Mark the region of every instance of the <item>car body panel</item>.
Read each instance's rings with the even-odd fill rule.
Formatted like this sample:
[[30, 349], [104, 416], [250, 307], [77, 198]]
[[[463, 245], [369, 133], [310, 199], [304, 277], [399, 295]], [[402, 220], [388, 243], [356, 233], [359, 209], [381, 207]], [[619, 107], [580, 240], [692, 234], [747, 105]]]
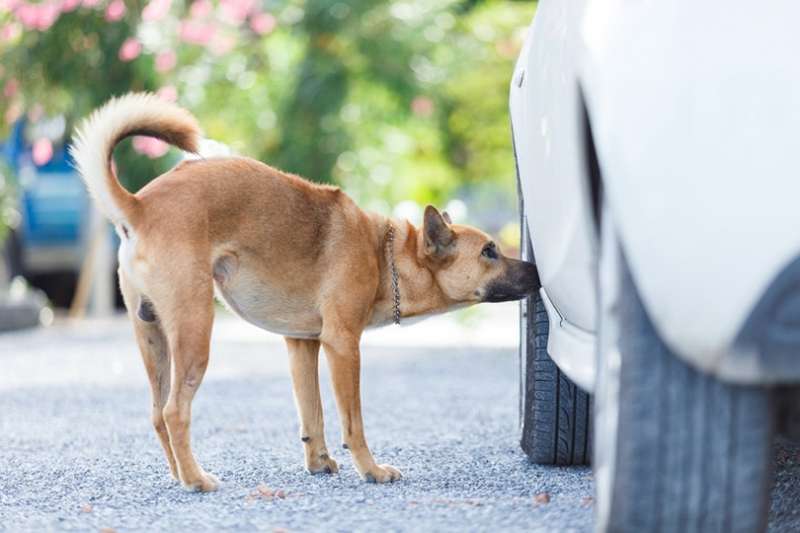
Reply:
[[587, 392], [592, 392], [594, 387], [596, 358], [595, 353], [595, 345], [596, 339], [593, 333], [581, 329], [564, 319], [553, 304], [545, 290], [541, 288], [540, 293], [548, 315], [549, 326], [548, 335], [548, 353], [561, 371], [568, 376], [570, 380]]
[[20, 225], [16, 230], [21, 244], [22, 264], [25, 274], [39, 274], [61, 271], [78, 271], [85, 255], [86, 239], [90, 209], [89, 201], [82, 181], [70, 162], [67, 152], [67, 145], [60, 138], [56, 139], [52, 156], [46, 164], [38, 165], [34, 162], [28, 129], [30, 125], [27, 120], [21, 120], [14, 124], [9, 137], [0, 146], [0, 153], [18, 178]]
[[684, 0], [671, 2], [592, 0], [587, 6], [582, 29], [584, 49], [581, 55], [580, 78], [591, 119], [593, 137], [601, 168], [605, 195], [637, 287], [657, 330], [672, 350], [690, 363], [727, 380], [745, 383], [794, 380], [800, 377], [800, 367], [781, 376], [764, 372], [755, 353], [734, 355], [739, 364], [730, 364], [735, 338], [762, 295], [780, 272], [800, 254], [800, 184], [795, 160], [800, 150], [800, 64], [793, 58], [800, 42], [795, 22], [800, 16], [800, 4], [786, 0], [757, 6], [717, 1], [697, 3]]
[[530, 232], [550, 322], [549, 354], [568, 377], [586, 390], [591, 390], [594, 370], [593, 333], [596, 321], [594, 274], [595, 243], [580, 144], [576, 142], [581, 130], [581, 113], [578, 94], [576, 54], [580, 44], [579, 22], [585, 1], [543, 1], [538, 4], [537, 12], [512, 77], [510, 103], [515, 148], [526, 219]]

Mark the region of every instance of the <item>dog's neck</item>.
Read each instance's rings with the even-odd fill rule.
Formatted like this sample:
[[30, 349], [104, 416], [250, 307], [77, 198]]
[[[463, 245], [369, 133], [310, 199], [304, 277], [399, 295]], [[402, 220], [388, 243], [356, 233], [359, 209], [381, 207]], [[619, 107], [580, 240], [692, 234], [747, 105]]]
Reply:
[[[406, 220], [400, 221], [380, 216], [374, 216], [373, 220], [378, 238], [377, 252], [379, 269], [381, 269], [380, 284], [373, 307], [372, 317], [369, 324], [373, 326], [391, 324], [394, 319], [394, 289], [392, 283], [392, 261], [398, 276], [398, 282], [401, 320], [444, 312], [457, 304], [448, 299], [439, 286], [433, 273], [426, 265], [420, 253], [422, 242], [422, 231]], [[392, 242], [387, 244], [389, 223], [394, 227]]]

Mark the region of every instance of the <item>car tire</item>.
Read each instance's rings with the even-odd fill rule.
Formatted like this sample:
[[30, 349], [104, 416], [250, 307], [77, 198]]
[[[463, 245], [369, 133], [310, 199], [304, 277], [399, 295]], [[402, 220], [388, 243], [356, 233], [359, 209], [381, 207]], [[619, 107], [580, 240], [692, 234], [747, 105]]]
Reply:
[[642, 303], [609, 219], [604, 212], [599, 277], [601, 307], [595, 407], [594, 463], [598, 531], [754, 532], [766, 529], [771, 481], [771, 451], [773, 432], [773, 414], [770, 391], [766, 388], [725, 383], [692, 367], [675, 355], [658, 335]]
[[[590, 396], [574, 384], [558, 367], [548, 354], [549, 319], [542, 298], [538, 292], [521, 301], [520, 312], [520, 441], [522, 449], [534, 463], [545, 465], [584, 465], [591, 461], [591, 407]], [[521, 233], [521, 255], [524, 260], [533, 261], [533, 251], [526, 221], [522, 214]]]
[[20, 241], [20, 237], [17, 231], [13, 229], [9, 231], [3, 244], [3, 252], [4, 268], [6, 276], [10, 280], [16, 277], [24, 275], [22, 260], [22, 246]]

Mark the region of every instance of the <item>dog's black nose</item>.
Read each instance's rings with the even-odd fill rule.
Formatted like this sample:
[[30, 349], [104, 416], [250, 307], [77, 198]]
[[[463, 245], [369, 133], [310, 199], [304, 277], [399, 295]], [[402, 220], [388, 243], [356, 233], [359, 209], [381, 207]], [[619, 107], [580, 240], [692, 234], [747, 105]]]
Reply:
[[537, 291], [541, 288], [541, 284], [537, 266], [533, 263], [520, 261], [521, 267], [520, 285], [525, 288], [527, 295]]
[[514, 300], [519, 300], [539, 290], [541, 286], [537, 266], [532, 263], [509, 259], [508, 267], [504, 275], [494, 280], [488, 285], [484, 294], [483, 301], [488, 302], [498, 302]]

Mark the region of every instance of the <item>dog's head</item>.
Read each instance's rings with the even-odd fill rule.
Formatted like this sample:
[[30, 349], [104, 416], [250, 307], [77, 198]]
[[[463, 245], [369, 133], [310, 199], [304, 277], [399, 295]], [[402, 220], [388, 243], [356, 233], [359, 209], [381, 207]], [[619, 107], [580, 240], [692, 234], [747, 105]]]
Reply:
[[452, 224], [446, 213], [442, 214], [434, 207], [429, 205], [425, 210], [422, 238], [422, 253], [427, 264], [445, 295], [452, 301], [462, 303], [497, 302], [521, 299], [540, 288], [538, 271], [535, 264], [505, 257], [492, 239], [482, 231], [466, 225]]

